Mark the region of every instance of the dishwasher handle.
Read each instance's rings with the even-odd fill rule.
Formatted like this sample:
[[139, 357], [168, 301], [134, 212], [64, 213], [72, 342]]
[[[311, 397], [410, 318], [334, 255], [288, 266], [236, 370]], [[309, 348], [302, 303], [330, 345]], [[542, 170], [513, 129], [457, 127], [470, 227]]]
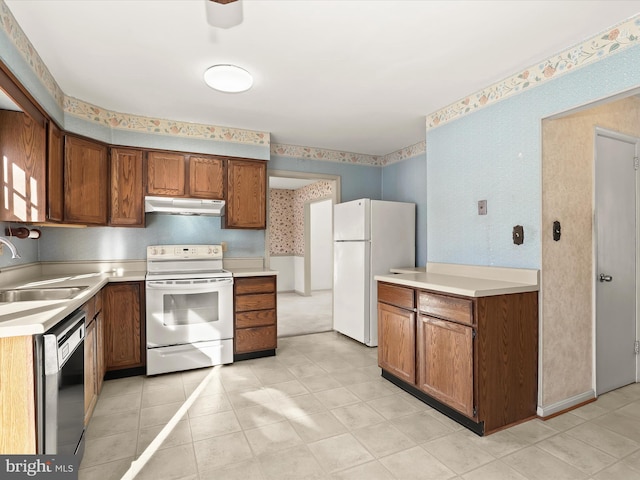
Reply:
[[64, 320], [57, 326], [51, 329], [51, 333], [47, 333], [43, 335], [43, 343], [44, 371], [45, 375], [54, 375], [58, 373], [78, 347], [84, 345], [85, 331], [85, 320], [86, 316], [85, 312], [81, 310]]

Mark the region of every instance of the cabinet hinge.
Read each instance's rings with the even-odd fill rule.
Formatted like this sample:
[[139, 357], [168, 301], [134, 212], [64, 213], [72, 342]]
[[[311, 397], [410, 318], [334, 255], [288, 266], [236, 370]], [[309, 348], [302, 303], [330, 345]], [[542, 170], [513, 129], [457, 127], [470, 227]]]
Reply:
[[640, 160], [638, 156], [635, 156], [634, 159], [634, 169], [637, 170], [640, 168]]
[[473, 411], [473, 417], [476, 417], [477, 415], [477, 407], [474, 406]]
[[634, 344], [634, 351], [636, 355], [640, 354], [640, 341], [635, 341]]
[[475, 339], [476, 338], [476, 334], [477, 335], [475, 330], [472, 330], [472, 339]]

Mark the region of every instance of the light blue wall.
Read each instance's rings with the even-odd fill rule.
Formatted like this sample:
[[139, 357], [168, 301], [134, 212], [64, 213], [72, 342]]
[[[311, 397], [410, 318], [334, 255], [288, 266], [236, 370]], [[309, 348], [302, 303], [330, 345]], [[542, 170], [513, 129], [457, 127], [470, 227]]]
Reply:
[[279, 156], [273, 156], [267, 165], [270, 170], [279, 170], [337, 175], [341, 176], [341, 202], [362, 198], [382, 199], [382, 168], [344, 163], [323, 161]]
[[426, 153], [384, 167], [382, 174], [382, 200], [411, 202], [416, 204], [416, 266], [422, 266], [426, 265], [427, 247], [427, 203], [426, 180]]
[[[536, 87], [427, 132], [427, 261], [533, 268], [541, 267], [541, 235], [551, 232], [540, 232], [541, 214], [541, 120], [548, 116], [640, 86], [640, 46], [636, 46]], [[525, 243], [518, 247], [511, 242], [513, 225], [524, 225]], [[488, 216], [477, 216], [477, 200], [488, 200]]]
[[80, 260], [97, 260], [146, 259], [146, 246], [161, 244], [216, 244], [226, 240], [228, 246], [227, 257], [259, 257], [264, 255], [264, 231], [221, 229], [221, 217], [202, 217], [148, 214], [146, 218], [146, 228], [100, 227], [91, 227], [80, 229], [52, 228], [42, 228], [39, 257], [41, 261]]

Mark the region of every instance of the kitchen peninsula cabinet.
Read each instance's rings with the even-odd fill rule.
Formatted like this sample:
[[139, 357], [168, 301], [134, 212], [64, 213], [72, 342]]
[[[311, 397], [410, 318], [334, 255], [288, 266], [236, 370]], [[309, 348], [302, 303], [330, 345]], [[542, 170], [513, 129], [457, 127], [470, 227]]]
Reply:
[[417, 385], [419, 389], [467, 416], [474, 417], [473, 372], [473, 340], [475, 333], [473, 329], [473, 306], [470, 300], [423, 292], [419, 292], [420, 314], [417, 329], [417, 342], [418, 366]]
[[146, 365], [146, 345], [143, 310], [144, 300], [144, 282], [117, 282], [106, 285], [103, 289], [104, 334], [105, 368], [107, 372], [126, 369], [141, 368]]
[[265, 161], [259, 161], [229, 158], [227, 162], [227, 200], [224, 228], [266, 229], [266, 165]]
[[416, 338], [416, 318], [414, 300], [414, 290], [410, 288], [380, 283], [378, 289], [378, 360], [380, 367], [406, 382], [410, 384], [415, 384], [416, 376], [415, 368]]
[[64, 177], [64, 221], [70, 223], [101, 225], [107, 225], [108, 175], [109, 171], [108, 166], [107, 147], [100, 143], [86, 139], [65, 134]]
[[111, 196], [109, 222], [110, 226], [133, 226], [144, 227], [145, 219], [143, 200], [144, 195], [143, 188], [143, 154], [141, 150], [125, 148], [110, 148], [110, 170]]
[[220, 200], [224, 198], [224, 174], [225, 162], [224, 157], [185, 154], [173, 152], [148, 151], [147, 156], [147, 194], [153, 196], [186, 197]]
[[241, 277], [234, 279], [234, 360], [239, 360], [274, 355], [277, 344], [276, 279], [275, 275], [267, 276]]
[[[475, 297], [397, 285], [393, 283], [378, 281], [379, 346], [379, 363], [384, 377], [478, 434], [483, 435], [536, 416], [537, 396], [538, 291], [490, 295]], [[407, 290], [414, 292], [418, 312], [411, 311], [411, 296]]]
[[0, 171], [4, 190], [2, 206], [0, 210], [0, 221], [40, 222], [45, 220], [46, 151], [46, 128], [24, 112], [16, 111], [0, 110], [0, 155], [4, 160], [5, 164]]

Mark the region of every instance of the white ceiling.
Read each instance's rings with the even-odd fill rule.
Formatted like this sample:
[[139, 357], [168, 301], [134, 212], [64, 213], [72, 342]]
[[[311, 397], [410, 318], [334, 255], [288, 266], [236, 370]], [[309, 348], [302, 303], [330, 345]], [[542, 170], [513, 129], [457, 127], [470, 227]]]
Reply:
[[[271, 132], [271, 143], [291, 144], [382, 156], [425, 139], [425, 116], [588, 38], [639, 12], [640, 1], [531, 0], [487, 1], [243, 0], [244, 23], [226, 30], [210, 27], [205, 20], [205, 0], [4, 0], [66, 94], [113, 111], [160, 118]], [[206, 68], [217, 63], [235, 63], [254, 73], [255, 87], [243, 94], [223, 94], [207, 88], [201, 77]]]

